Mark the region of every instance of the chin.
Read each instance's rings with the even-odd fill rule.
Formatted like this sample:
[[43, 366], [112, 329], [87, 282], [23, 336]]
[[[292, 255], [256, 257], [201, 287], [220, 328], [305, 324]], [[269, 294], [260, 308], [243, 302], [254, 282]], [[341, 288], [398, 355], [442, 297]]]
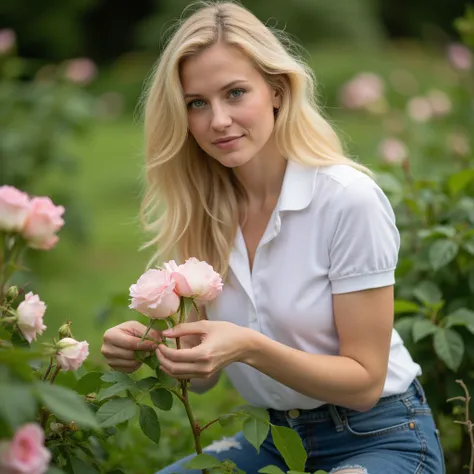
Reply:
[[224, 166], [228, 168], [237, 168], [242, 166], [248, 163], [253, 157], [242, 156], [242, 154], [234, 153], [236, 154], [230, 154], [222, 156], [213, 157]]

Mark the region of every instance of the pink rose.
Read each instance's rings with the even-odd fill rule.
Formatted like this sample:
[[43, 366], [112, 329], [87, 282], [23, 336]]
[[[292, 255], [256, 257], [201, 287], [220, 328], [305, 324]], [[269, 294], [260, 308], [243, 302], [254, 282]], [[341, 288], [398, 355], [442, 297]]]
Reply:
[[46, 306], [44, 302], [40, 300], [39, 296], [30, 292], [25, 295], [25, 300], [21, 303], [19, 305], [17, 309], [17, 324], [21, 332], [27, 341], [30, 343], [37, 338], [37, 334], [41, 335], [47, 327], [43, 323], [43, 318], [46, 308]]
[[62, 370], [67, 371], [71, 370], [75, 371], [79, 369], [87, 358], [89, 354], [89, 344], [85, 341], [79, 342], [72, 338], [62, 338], [57, 344], [58, 350], [56, 354], [56, 359], [58, 366], [60, 366]]
[[51, 458], [51, 453], [44, 446], [45, 439], [43, 429], [37, 424], [31, 423], [24, 425], [18, 429], [11, 441], [4, 441], [0, 442], [0, 472], [3, 474], [42, 474], [46, 472]]
[[212, 266], [205, 262], [192, 257], [183, 264], [178, 266], [175, 261], [171, 261], [165, 264], [165, 268], [172, 273], [173, 278], [176, 280], [176, 287], [175, 291], [181, 296], [186, 297], [192, 297], [204, 301], [209, 301], [214, 299], [222, 289], [223, 285], [221, 276], [214, 270]]
[[24, 237], [32, 248], [47, 250], [51, 249], [59, 240], [55, 233], [64, 225], [64, 221], [61, 217], [65, 210], [63, 206], [55, 206], [49, 197], [36, 197], [31, 200], [31, 205], [30, 212], [26, 220], [22, 233]]
[[470, 52], [469, 48], [461, 44], [454, 43], [449, 46], [447, 50], [448, 58], [453, 67], [459, 70], [467, 70], [471, 69], [473, 60], [471, 50]]
[[367, 72], [357, 74], [356, 76], [344, 85], [341, 91], [340, 98], [341, 101], [344, 106], [351, 109], [363, 109], [380, 101], [383, 99], [384, 89], [384, 83], [380, 77], [373, 73]]
[[177, 312], [180, 302], [180, 298], [174, 291], [176, 284], [170, 272], [163, 270], [151, 269], [144, 273], [138, 280], [136, 284], [130, 286], [131, 303], [129, 307], [153, 319], [164, 319]]
[[19, 232], [23, 228], [29, 212], [30, 206], [30, 200], [27, 194], [18, 190], [14, 187], [5, 185], [0, 187], [0, 231], [15, 232]]
[[15, 46], [16, 40], [16, 36], [14, 31], [10, 29], [1, 29], [0, 32], [0, 54], [3, 54], [8, 52]]
[[66, 63], [66, 67], [65, 74], [66, 78], [73, 82], [78, 84], [85, 85], [91, 82], [97, 74], [97, 67], [91, 59], [87, 58], [78, 58], [69, 61]]
[[398, 164], [403, 162], [408, 156], [408, 151], [404, 143], [399, 140], [395, 138], [387, 138], [380, 144], [380, 153], [382, 157], [384, 162], [388, 164]]

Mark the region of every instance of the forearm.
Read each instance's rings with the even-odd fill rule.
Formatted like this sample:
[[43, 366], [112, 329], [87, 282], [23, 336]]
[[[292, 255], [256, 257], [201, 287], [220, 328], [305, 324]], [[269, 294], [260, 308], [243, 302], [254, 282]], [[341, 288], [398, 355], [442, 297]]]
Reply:
[[382, 380], [375, 380], [363, 366], [350, 357], [311, 354], [286, 346], [267, 337], [256, 331], [249, 330], [249, 343], [243, 356], [242, 361], [270, 377], [300, 393], [325, 402], [361, 411], [369, 410], [379, 398], [383, 384]]

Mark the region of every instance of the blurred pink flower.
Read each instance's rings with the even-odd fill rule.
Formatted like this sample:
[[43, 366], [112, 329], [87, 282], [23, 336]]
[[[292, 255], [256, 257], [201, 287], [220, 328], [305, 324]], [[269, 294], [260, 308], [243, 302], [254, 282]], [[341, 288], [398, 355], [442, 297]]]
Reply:
[[429, 100], [424, 97], [418, 96], [411, 99], [410, 100], [407, 105], [407, 112], [411, 119], [415, 121], [423, 123], [428, 121], [432, 118], [433, 114], [432, 108]]
[[469, 155], [470, 151], [471, 151], [468, 137], [466, 135], [459, 132], [453, 132], [448, 137], [448, 145], [453, 153], [459, 156], [465, 156]]
[[397, 164], [401, 163], [408, 158], [408, 152], [407, 148], [403, 142], [395, 138], [391, 137], [383, 140], [380, 146], [379, 150], [381, 155], [384, 162], [388, 164]]
[[433, 114], [439, 116], [444, 116], [450, 113], [452, 109], [452, 103], [450, 97], [444, 92], [440, 90], [433, 89], [428, 92], [427, 97], [431, 107]]
[[56, 360], [59, 367], [65, 371], [77, 371], [89, 355], [89, 345], [87, 341], [79, 342], [72, 338], [67, 337], [60, 340], [57, 344], [58, 351], [56, 355]]
[[36, 197], [31, 200], [30, 211], [22, 231], [23, 236], [28, 242], [29, 246], [36, 249], [49, 250], [56, 244], [59, 239], [55, 234], [64, 225], [64, 221], [61, 217], [65, 210], [63, 206], [55, 206], [49, 197]]
[[417, 93], [418, 89], [418, 83], [416, 77], [410, 72], [406, 70], [401, 69], [393, 70], [390, 76], [390, 81], [395, 91], [403, 95], [412, 95]]
[[78, 84], [85, 85], [90, 83], [94, 79], [97, 74], [97, 67], [93, 61], [88, 58], [78, 58], [66, 62], [65, 77], [71, 81]]
[[51, 452], [44, 446], [45, 438], [43, 429], [37, 423], [30, 423], [22, 426], [17, 430], [12, 440], [0, 442], [0, 472], [3, 474], [44, 474], [48, 469], [48, 465], [51, 459]]
[[379, 101], [383, 98], [384, 90], [384, 84], [381, 78], [377, 75], [373, 73], [368, 72], [366, 73], [360, 73], [344, 85], [340, 94], [340, 100], [345, 107], [352, 109], [359, 109], [364, 108]]
[[39, 296], [30, 292], [25, 295], [24, 301], [20, 303], [17, 309], [17, 325], [25, 339], [30, 343], [34, 340], [37, 341], [37, 334], [42, 335], [47, 328], [43, 323], [43, 318], [46, 310], [46, 306], [44, 302], [40, 300]]
[[0, 54], [6, 53], [7, 52], [11, 50], [14, 46], [16, 42], [16, 37], [15, 32], [11, 29], [1, 29], [0, 32]]
[[459, 70], [467, 70], [471, 69], [472, 65], [472, 54], [470, 50], [465, 46], [461, 44], [455, 43], [448, 46], [447, 51], [448, 58], [453, 67]]
[[27, 218], [30, 208], [30, 201], [29, 196], [25, 193], [12, 186], [5, 185], [0, 187], [0, 230], [10, 232], [19, 232], [23, 227]]

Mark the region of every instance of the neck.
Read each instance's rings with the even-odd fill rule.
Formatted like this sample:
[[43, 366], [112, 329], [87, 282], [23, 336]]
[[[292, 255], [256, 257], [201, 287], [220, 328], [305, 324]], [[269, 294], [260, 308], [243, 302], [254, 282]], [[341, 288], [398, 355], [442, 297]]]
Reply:
[[287, 160], [275, 150], [275, 154], [255, 157], [244, 165], [233, 170], [236, 177], [246, 192], [248, 199], [248, 207], [257, 210], [262, 210], [268, 207], [274, 207], [279, 197], [281, 190], [287, 164]]

